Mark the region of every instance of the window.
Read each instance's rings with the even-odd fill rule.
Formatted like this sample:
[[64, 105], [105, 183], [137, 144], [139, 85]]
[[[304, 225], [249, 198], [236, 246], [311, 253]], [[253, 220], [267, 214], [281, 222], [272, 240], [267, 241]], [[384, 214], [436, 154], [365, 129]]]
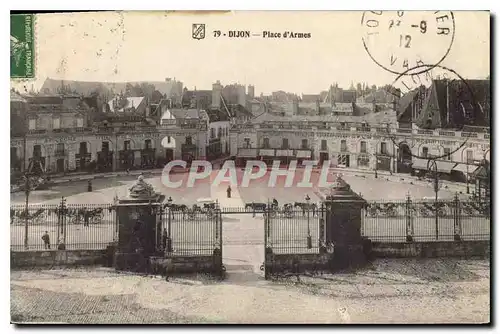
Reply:
[[125, 151], [130, 150], [130, 142], [131, 141], [127, 140], [125, 141], [124, 142], [124, 149]]
[[361, 153], [367, 153], [367, 143], [365, 141], [361, 141], [361, 145], [360, 150]]
[[250, 138], [244, 138], [244, 148], [251, 148]]
[[443, 159], [446, 160], [452, 160], [451, 157], [451, 149], [449, 148], [444, 148], [444, 155]]
[[41, 151], [41, 146], [39, 145], [34, 145], [33, 150], [33, 156], [34, 158], [38, 158], [42, 156]]
[[267, 138], [263, 138], [263, 145], [262, 145], [264, 149], [269, 149], [270, 147], [270, 145], [269, 138], [265, 137]]
[[185, 139], [185, 143], [188, 145], [192, 145], [193, 144], [192, 142], [192, 138], [191, 136], [187, 136]]
[[83, 126], [83, 118], [79, 117], [78, 119], [77, 117], [77, 128], [82, 128]]
[[308, 149], [308, 140], [306, 139], [302, 139], [301, 145], [301, 149]]
[[64, 143], [57, 143], [56, 149], [56, 153], [59, 154], [64, 154]]
[[283, 138], [282, 141], [282, 149], [288, 149], [289, 147], [289, 142], [287, 138]]
[[346, 140], [341, 140], [341, 152], [347, 152], [347, 145]]
[[53, 129], [60, 129], [60, 118], [54, 118], [53, 121]]
[[210, 137], [211, 139], [215, 138], [215, 128], [211, 128], [210, 131]]
[[387, 144], [386, 142], [382, 142], [381, 145], [380, 149], [380, 153], [383, 155], [387, 155]]
[[85, 142], [81, 142], [80, 144], [79, 153], [82, 154], [86, 154], [87, 152], [87, 143]]
[[222, 129], [220, 128], [218, 128], [217, 135], [217, 136], [219, 139], [222, 135]]
[[109, 142], [105, 141], [103, 142], [102, 143], [102, 147], [101, 151], [104, 152], [109, 152]]
[[473, 163], [473, 151], [471, 150], [467, 150], [466, 153], [466, 160], [467, 158], [466, 162], [469, 164]]
[[427, 147], [423, 147], [422, 150], [422, 157], [427, 158], [428, 156], [428, 149]]
[[327, 140], [322, 140], [321, 143], [321, 150], [328, 150], [327, 145]]
[[367, 155], [360, 155], [358, 158], [358, 166], [368, 167], [369, 165], [369, 156]]
[[171, 136], [167, 136], [167, 143], [170, 144], [171, 142]]
[[151, 141], [152, 140], [148, 139], [146, 140], [145, 141], [145, 149], [147, 150], [151, 149]]
[[35, 130], [36, 128], [36, 119], [30, 119], [29, 122], [29, 130]]

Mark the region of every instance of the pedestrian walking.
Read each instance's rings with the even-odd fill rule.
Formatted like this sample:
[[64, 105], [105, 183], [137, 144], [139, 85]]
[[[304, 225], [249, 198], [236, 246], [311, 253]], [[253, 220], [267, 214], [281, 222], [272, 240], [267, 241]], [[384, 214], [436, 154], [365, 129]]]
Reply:
[[90, 180], [88, 180], [88, 192], [92, 192], [92, 181]]
[[48, 231], [44, 231], [46, 232], [42, 235], [42, 239], [44, 243], [44, 248], [47, 249], [51, 249], [50, 242], [50, 237], [48, 233]]
[[227, 191], [227, 198], [231, 198], [231, 191], [232, 191], [230, 186], [228, 186]]

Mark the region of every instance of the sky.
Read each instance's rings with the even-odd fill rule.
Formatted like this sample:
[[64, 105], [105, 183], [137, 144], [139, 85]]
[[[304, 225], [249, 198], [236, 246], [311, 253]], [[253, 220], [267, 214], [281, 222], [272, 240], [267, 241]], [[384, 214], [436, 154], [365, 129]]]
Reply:
[[[348, 88], [351, 83], [365, 82], [378, 85], [391, 84], [398, 76], [377, 65], [364, 48], [363, 43], [364, 37], [373, 57], [379, 62], [391, 65], [391, 59], [410, 57], [410, 66], [417, 55], [425, 57], [425, 63], [437, 62], [446, 54], [441, 64], [452, 69], [465, 78], [486, 78], [490, 72], [490, 18], [488, 12], [454, 12], [455, 26], [453, 42], [450, 47], [451, 35], [443, 38], [434, 34], [439, 25], [433, 12], [405, 12], [399, 17], [396, 12], [380, 14], [368, 13], [362, 23], [363, 11], [316, 11], [282, 12], [234, 12], [203, 14], [152, 12], [113, 12], [62, 14], [39, 14], [36, 19], [36, 79], [21, 83], [11, 82], [12, 86], [19, 89], [25, 85], [39, 89], [47, 77], [62, 80], [121, 82], [128, 81], [159, 81], [174, 77], [190, 89], [210, 89], [217, 79], [224, 83], [254, 84], [256, 94], [282, 90], [295, 93], [315, 94], [327, 89], [332, 83], [338, 83], [340, 87]], [[287, 31], [310, 33], [310, 38], [294, 39], [253, 37], [244, 39], [224, 37], [231, 30], [247, 30], [254, 34], [261, 34], [265, 31], [280, 33]], [[206, 34], [203, 40], [192, 39], [192, 23], [205, 23]], [[411, 48], [400, 50], [398, 37], [409, 35], [413, 38]], [[428, 32], [419, 35], [409, 24], [426, 22]], [[378, 20], [377, 35], [367, 36], [375, 31], [366, 25], [369, 18]], [[400, 31], [387, 33], [391, 20], [402, 25]], [[221, 31], [221, 37], [214, 37], [214, 31]]]

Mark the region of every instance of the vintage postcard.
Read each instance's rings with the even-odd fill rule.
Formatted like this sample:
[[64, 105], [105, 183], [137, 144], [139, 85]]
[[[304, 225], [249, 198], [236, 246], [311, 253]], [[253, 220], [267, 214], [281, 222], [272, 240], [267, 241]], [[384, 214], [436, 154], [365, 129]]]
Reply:
[[139, 324], [265, 324], [280, 323], [315, 324], [397, 324], [490, 323], [491, 178], [490, 157], [491, 98], [490, 75], [490, 13], [486, 11], [322, 11], [100, 12], [33, 14], [11, 14], [10, 75], [10, 181], [11, 319], [12, 323]]

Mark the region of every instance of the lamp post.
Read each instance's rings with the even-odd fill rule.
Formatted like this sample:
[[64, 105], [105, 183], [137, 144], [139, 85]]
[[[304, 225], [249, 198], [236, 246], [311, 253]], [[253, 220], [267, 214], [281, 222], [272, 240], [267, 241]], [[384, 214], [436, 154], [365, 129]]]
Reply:
[[468, 194], [470, 193], [469, 178], [470, 178], [469, 173], [469, 160], [467, 157], [466, 162], [466, 193]]
[[65, 249], [66, 239], [66, 225], [65, 218], [67, 213], [66, 200], [64, 197], [61, 197], [61, 200], [58, 212], [58, 239], [57, 241], [58, 245], [58, 249]]
[[25, 204], [25, 209], [24, 213], [25, 217], [25, 227], [24, 240], [24, 244], [25, 250], [28, 250], [28, 235], [29, 213], [29, 196], [32, 190], [31, 180], [30, 179], [30, 175], [26, 172], [24, 176], [23, 175], [24, 180], [24, 184]]
[[375, 178], [378, 178], [378, 156], [376, 152], [375, 155]]
[[306, 199], [307, 207], [307, 248], [310, 249], [312, 248], [312, 238], [310, 228], [310, 198], [308, 194], [306, 194], [305, 201]]
[[428, 171], [432, 171], [434, 174], [434, 181], [435, 203], [435, 230], [436, 240], [438, 240], [439, 234], [438, 215], [439, 211], [438, 204], [439, 180], [438, 177], [437, 164], [435, 160], [429, 158], [427, 166]]
[[173, 201], [170, 195], [167, 201], [168, 210], [167, 229], [166, 247], [165, 247], [167, 252], [172, 252], [173, 250], [172, 246], [171, 229], [172, 211], [171, 206]]
[[24, 246], [27, 251], [28, 249], [28, 236], [29, 214], [29, 198], [30, 194], [34, 189], [36, 184], [35, 184], [38, 177], [27, 172], [23, 175], [24, 186], [25, 202], [25, 208], [24, 213], [25, 217], [25, 225]]

